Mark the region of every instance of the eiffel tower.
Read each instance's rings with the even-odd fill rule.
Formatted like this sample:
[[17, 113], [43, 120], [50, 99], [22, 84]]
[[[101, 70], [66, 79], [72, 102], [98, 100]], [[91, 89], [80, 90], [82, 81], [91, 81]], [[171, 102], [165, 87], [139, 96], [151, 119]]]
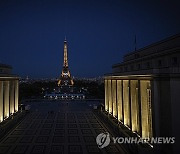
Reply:
[[65, 37], [64, 44], [64, 59], [63, 66], [62, 70], [61, 75], [58, 81], [58, 86], [62, 87], [66, 87], [73, 86], [74, 83], [70, 73], [70, 71], [68, 67], [68, 59], [67, 46], [67, 42]]

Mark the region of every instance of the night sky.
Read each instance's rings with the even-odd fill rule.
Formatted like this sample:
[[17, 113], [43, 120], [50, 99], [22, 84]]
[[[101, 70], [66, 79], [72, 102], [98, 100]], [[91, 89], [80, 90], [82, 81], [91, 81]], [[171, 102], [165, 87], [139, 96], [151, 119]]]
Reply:
[[0, 0], [0, 63], [9, 64], [13, 66], [13, 73], [17, 74], [22, 77], [28, 76], [31, 78], [55, 78], [59, 76], [61, 72], [63, 61], [63, 45], [64, 37], [67, 36], [68, 46], [68, 54], [70, 71], [74, 77], [92, 77], [101, 76], [106, 73], [111, 72], [111, 65], [122, 61], [123, 55], [134, 50], [134, 36], [137, 35], [137, 47], [138, 49], [155, 42], [180, 32], [180, 2], [178, 5], [178, 1], [170, 0], [147, 0], [142, 1], [126, 0], [45, 0]]

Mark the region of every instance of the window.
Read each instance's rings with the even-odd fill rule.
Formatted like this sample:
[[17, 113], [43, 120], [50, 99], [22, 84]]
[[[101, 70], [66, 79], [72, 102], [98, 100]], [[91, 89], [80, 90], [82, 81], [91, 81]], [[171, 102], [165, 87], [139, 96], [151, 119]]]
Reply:
[[137, 68], [138, 70], [141, 69], [141, 65], [139, 64], [137, 64]]
[[127, 66], [123, 69], [126, 71], [128, 71], [128, 67]]
[[134, 66], [132, 64], [131, 66], [131, 71], [135, 70], [134, 69]]
[[162, 61], [160, 60], [158, 60], [158, 67], [161, 67], [162, 65]]
[[0, 73], [3, 73], [3, 69], [0, 69]]
[[172, 59], [172, 63], [173, 65], [177, 65], [177, 57], [173, 57]]
[[150, 68], [150, 62], [147, 62], [146, 65], [147, 68]]
[[139, 54], [135, 54], [135, 58], [139, 58], [140, 57]]

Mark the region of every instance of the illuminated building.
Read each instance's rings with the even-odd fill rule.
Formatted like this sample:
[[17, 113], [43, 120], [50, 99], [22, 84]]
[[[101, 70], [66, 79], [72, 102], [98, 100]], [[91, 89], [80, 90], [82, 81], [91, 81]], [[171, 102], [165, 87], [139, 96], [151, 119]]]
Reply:
[[[105, 75], [105, 110], [114, 117], [118, 119], [119, 122], [140, 136], [144, 139], [159, 136], [167, 137], [170, 136], [179, 136], [180, 125], [178, 125], [179, 121], [178, 116], [180, 108], [179, 102], [180, 102], [179, 94], [180, 88], [180, 34], [179, 34], [161, 41], [125, 55], [122, 63], [116, 64], [112, 66], [113, 73]], [[166, 145], [160, 150], [171, 154], [172, 149], [178, 149], [177, 145]]]
[[67, 42], [65, 38], [64, 45], [64, 58], [63, 67], [60, 78], [58, 82], [58, 86], [73, 86], [74, 82], [73, 84], [73, 80], [71, 76], [70, 71], [68, 67], [68, 57], [67, 46]]
[[0, 122], [1, 122], [6, 119], [11, 115], [18, 111], [18, 104], [19, 86], [19, 79], [18, 77], [11, 74], [11, 70], [12, 70], [11, 66], [3, 64], [0, 64]]

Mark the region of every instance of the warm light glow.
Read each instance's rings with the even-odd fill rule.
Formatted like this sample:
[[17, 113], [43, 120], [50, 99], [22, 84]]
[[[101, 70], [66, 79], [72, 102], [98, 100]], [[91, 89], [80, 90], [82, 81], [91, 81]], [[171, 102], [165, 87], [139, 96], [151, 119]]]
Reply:
[[10, 103], [10, 114], [13, 114], [14, 112], [14, 93], [15, 89], [14, 85], [14, 81], [10, 81], [10, 90], [9, 88], [10, 92], [10, 101], [9, 99]]
[[108, 80], [105, 80], [105, 109], [107, 112], [109, 107], [108, 100]]
[[141, 97], [141, 116], [142, 114], [141, 118], [142, 122], [141, 121], [142, 125], [142, 138], [148, 138], [152, 137], [152, 121], [151, 104], [151, 96], [150, 81], [149, 81], [144, 80], [140, 81]]
[[131, 119], [132, 127], [132, 131], [139, 132], [139, 112], [138, 97], [138, 80], [131, 80], [130, 82], [131, 98]]
[[3, 81], [0, 81], [0, 122], [4, 121], [3, 120]]
[[18, 103], [19, 99], [18, 101], [19, 95], [19, 81], [17, 80], [14, 81], [15, 91], [15, 110], [17, 113], [18, 109]]
[[0, 116], [0, 122], [4, 121], [3, 120], [3, 116]]
[[119, 121], [123, 121], [123, 117], [122, 104], [122, 80], [117, 80], [117, 99], [118, 113], [118, 119]]
[[113, 111], [112, 112], [114, 117], [118, 116], [117, 115], [117, 107], [116, 103], [117, 105], [116, 94], [116, 80], [112, 80], [112, 97], [113, 107]]
[[[143, 138], [143, 139], [152, 137], [153, 136], [152, 131], [152, 117], [151, 96], [151, 81], [149, 80], [122, 80], [121, 80], [120, 76], [119, 79], [105, 79], [105, 110], [107, 111], [116, 118], [130, 130]], [[141, 131], [140, 129], [141, 126]]]
[[108, 102], [109, 106], [109, 112], [112, 113], [112, 97], [111, 84], [111, 80], [108, 80], [108, 95], [109, 95], [108, 99], [109, 103]]
[[128, 126], [130, 126], [130, 112], [129, 97], [129, 80], [123, 80], [123, 100], [124, 114], [124, 124]]
[[9, 117], [9, 81], [4, 81], [4, 117], [7, 118]]
[[63, 85], [69, 86], [67, 85], [73, 86], [74, 85], [73, 78], [72, 80], [71, 76], [68, 66], [68, 61], [67, 46], [67, 41], [64, 41], [64, 58], [63, 67], [60, 78], [58, 81], [58, 86], [65, 86]]

